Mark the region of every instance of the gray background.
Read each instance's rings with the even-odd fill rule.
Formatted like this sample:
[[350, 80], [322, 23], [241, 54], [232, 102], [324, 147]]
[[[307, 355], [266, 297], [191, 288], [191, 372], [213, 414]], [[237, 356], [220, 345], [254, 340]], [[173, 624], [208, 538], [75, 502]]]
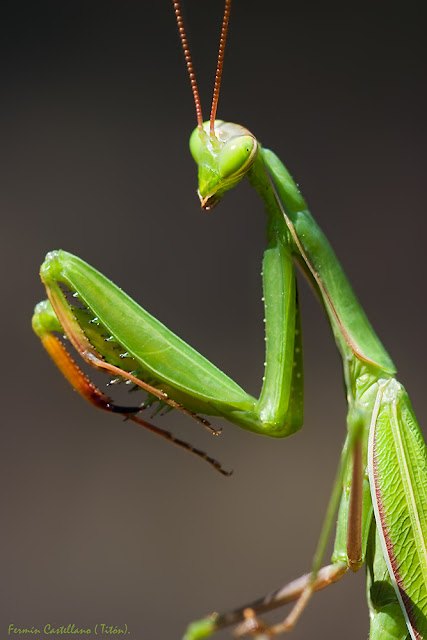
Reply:
[[[269, 441], [224, 424], [223, 435], [216, 439], [180, 416], [170, 415], [159, 423], [217, 457], [236, 474], [225, 480], [196, 459], [114, 416], [98, 413], [77, 397], [55, 370], [30, 329], [32, 306], [44, 296], [37, 272], [47, 250], [62, 247], [86, 259], [119, 284], [150, 311], [257, 395], [262, 374], [263, 328], [259, 269], [264, 243], [264, 216], [259, 199], [244, 183], [211, 214], [201, 213], [195, 193], [197, 176], [186, 143], [196, 120], [170, 2], [7, 2], [2, 10], [0, 188], [3, 324], [2, 571], [0, 638], [6, 637], [7, 625], [75, 624], [87, 628], [101, 622], [129, 626], [131, 640], [179, 639], [187, 622], [215, 608], [224, 610], [260, 595], [309, 569], [345, 431], [345, 411], [339, 359], [322, 313], [305, 283], [301, 283], [306, 363], [306, 419], [303, 431], [286, 441]], [[249, 127], [265, 145], [274, 148], [299, 182], [315, 216], [331, 240], [372, 321], [395, 361], [421, 423], [426, 423], [424, 362], [426, 358], [425, 75], [421, 2], [406, 1], [404, 13], [389, 3], [261, 3], [234, 2], [219, 115]], [[316, 597], [291, 637], [366, 638], [368, 627], [363, 571]], [[206, 116], [211, 95], [222, 2], [186, 2], [186, 18]]]

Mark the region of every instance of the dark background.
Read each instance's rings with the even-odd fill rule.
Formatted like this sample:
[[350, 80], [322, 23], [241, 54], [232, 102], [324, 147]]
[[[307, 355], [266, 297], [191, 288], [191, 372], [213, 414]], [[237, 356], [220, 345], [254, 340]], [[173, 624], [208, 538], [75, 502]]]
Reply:
[[[246, 183], [230, 194], [212, 214], [201, 213], [196, 195], [196, 172], [186, 144], [195, 122], [194, 108], [170, 2], [104, 2], [13, 2], [2, 7], [0, 185], [2, 285], [3, 543], [0, 637], [6, 637], [9, 622], [21, 627], [69, 624], [90, 628], [101, 622], [130, 628], [130, 640], [180, 639], [187, 622], [216, 608], [222, 610], [248, 601], [309, 570], [345, 432], [345, 409], [339, 360], [323, 314], [304, 282], [301, 287], [306, 361], [306, 417], [304, 430], [287, 441], [264, 440], [226, 423], [219, 439], [179, 416], [170, 415], [159, 423], [216, 456], [236, 473], [230, 480], [220, 477], [195, 458], [117, 418], [95, 411], [78, 398], [55, 370], [29, 327], [33, 305], [44, 296], [37, 272], [47, 250], [62, 247], [88, 260], [256, 395], [261, 384], [264, 343], [259, 269], [264, 243], [264, 220], [261, 202]], [[424, 363], [426, 359], [425, 77], [423, 3], [407, 1], [404, 10], [387, 3], [237, 2], [233, 7], [219, 115], [247, 126], [283, 159], [301, 186], [315, 216], [331, 240], [374, 326], [394, 358], [422, 425], [427, 418]], [[315, 597], [292, 637], [297, 640], [320, 632], [324, 637], [358, 639], [368, 634], [363, 571]], [[185, 15], [207, 118], [223, 2], [186, 2]]]

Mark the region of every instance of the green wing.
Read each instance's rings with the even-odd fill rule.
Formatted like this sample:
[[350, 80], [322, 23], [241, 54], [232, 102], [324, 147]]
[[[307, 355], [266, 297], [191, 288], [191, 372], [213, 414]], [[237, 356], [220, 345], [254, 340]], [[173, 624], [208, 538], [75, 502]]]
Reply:
[[405, 390], [395, 379], [379, 380], [379, 388], [371, 424], [368, 457], [368, 466], [374, 511], [382, 549], [393, 586], [411, 636], [414, 640], [427, 637], [427, 452], [425, 444]]

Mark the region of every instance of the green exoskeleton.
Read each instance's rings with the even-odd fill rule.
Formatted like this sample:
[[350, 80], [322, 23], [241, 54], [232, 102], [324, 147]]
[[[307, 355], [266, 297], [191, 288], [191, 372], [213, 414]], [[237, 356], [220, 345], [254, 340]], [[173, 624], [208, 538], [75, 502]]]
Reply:
[[[246, 176], [262, 198], [267, 216], [267, 243], [263, 264], [263, 277], [266, 341], [265, 376], [258, 399], [252, 396], [143, 309], [103, 275], [78, 258], [64, 251], [49, 252], [40, 272], [50, 300], [38, 304], [33, 317], [33, 328], [64, 375], [83, 396], [104, 410], [117, 412], [190, 450], [224, 473], [218, 462], [139, 417], [142, 406], [118, 407], [84, 376], [55, 334], [65, 334], [86, 362], [147, 390], [150, 399], [183, 411], [209, 427], [208, 421], [197, 414], [223, 418], [249, 431], [279, 439], [295, 433], [303, 424], [303, 358], [295, 262], [303, 270], [324, 306], [342, 360], [348, 406], [347, 435], [331, 500], [311, 573], [260, 600], [225, 614], [215, 613], [189, 626], [184, 640], [203, 638], [226, 626], [237, 623], [237, 636], [271, 637], [292, 628], [312, 593], [340, 579], [349, 569], [356, 571], [366, 562], [372, 639], [427, 638], [427, 450], [405, 390], [395, 378], [395, 367], [369, 323], [329, 243], [310, 214], [305, 201], [289, 172], [273, 152], [264, 148], [245, 127], [215, 119], [230, 4], [227, 0], [221, 41], [214, 104], [209, 122], [204, 124], [178, 3], [174, 4], [196, 103], [198, 125], [191, 136], [190, 148], [199, 169], [199, 195], [203, 209], [211, 209], [225, 193]], [[284, 622], [271, 626], [261, 620], [258, 615], [289, 602], [296, 603]], [[337, 510], [338, 518], [332, 564], [321, 569], [323, 551]]]

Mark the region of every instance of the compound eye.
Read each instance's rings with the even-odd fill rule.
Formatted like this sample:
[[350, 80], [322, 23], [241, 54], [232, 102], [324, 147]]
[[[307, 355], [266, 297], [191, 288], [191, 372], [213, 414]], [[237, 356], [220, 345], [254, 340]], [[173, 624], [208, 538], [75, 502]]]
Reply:
[[220, 176], [224, 179], [244, 171], [247, 167], [248, 162], [250, 159], [253, 151], [254, 143], [254, 137], [247, 135], [243, 135], [231, 139], [226, 143], [221, 151], [218, 168]]
[[203, 149], [204, 149], [205, 145], [201, 138], [200, 132], [197, 126], [193, 131], [190, 138], [189, 144], [191, 153], [195, 162], [199, 164], [200, 157]]

